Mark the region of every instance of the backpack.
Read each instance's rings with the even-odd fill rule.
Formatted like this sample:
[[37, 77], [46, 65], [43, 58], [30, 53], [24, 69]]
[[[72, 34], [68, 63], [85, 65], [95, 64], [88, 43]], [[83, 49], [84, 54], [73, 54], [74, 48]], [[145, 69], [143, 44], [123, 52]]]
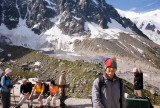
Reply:
[[43, 93], [44, 95], [48, 95], [49, 97], [49, 84], [48, 84], [44, 82], [41, 84], [41, 88], [44, 83], [44, 87], [45, 89]]
[[[102, 97], [101, 89], [103, 85], [105, 82], [104, 83], [104, 79], [103, 75], [100, 75], [99, 78], [99, 84], [98, 85], [100, 89], [99, 91], [100, 93], [100, 97]], [[119, 100], [120, 104], [120, 108], [122, 108], [122, 90], [123, 82], [121, 78], [119, 78], [120, 88], [120, 99]]]
[[[41, 83], [41, 89], [43, 84], [44, 86], [44, 90], [43, 94], [44, 96], [47, 95], [49, 96], [49, 84], [48, 84], [44, 82]], [[37, 88], [37, 85], [36, 86]]]
[[1, 87], [1, 76], [0, 78], [0, 89]]
[[[1, 78], [3, 77], [0, 77], [0, 89], [2, 87], [1, 82]], [[7, 80], [7, 77], [5, 75], [5, 80]]]

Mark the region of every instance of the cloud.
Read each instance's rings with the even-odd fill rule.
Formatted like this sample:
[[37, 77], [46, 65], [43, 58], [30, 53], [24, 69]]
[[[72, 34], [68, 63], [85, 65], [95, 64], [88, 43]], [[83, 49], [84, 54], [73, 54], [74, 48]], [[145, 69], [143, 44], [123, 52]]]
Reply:
[[149, 7], [157, 3], [158, 2], [152, 2], [154, 3], [150, 3], [145, 6], [145, 7]]
[[[154, 1], [149, 3], [141, 7], [136, 9], [136, 10], [141, 12], [145, 12], [149, 11], [154, 10], [154, 7], [158, 4], [160, 3], [160, 2], [156, 0]], [[156, 8], [155, 7], [155, 9], [156, 9]]]
[[134, 11], [138, 8], [133, 7], [135, 8], [128, 9], [131, 11]]

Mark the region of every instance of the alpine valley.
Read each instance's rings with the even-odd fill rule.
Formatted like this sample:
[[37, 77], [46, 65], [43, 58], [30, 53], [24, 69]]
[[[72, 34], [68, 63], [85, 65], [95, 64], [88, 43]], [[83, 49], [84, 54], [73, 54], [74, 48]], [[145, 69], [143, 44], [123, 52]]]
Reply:
[[[62, 59], [66, 59], [70, 61], [81, 60], [98, 64], [101, 64], [105, 57], [109, 57], [116, 56], [118, 64], [118, 70], [117, 74], [128, 81], [133, 82], [133, 73], [131, 73], [133, 67], [139, 67], [144, 71], [144, 76], [145, 88], [149, 89], [154, 88], [158, 94], [160, 91], [160, 25], [160, 10], [150, 12], [141, 14], [140, 13], [126, 12], [116, 9], [112, 5], [107, 4], [105, 0], [0, 0], [0, 54], [6, 50], [4, 45], [9, 45], [22, 46], [27, 48], [36, 50], [43, 53], [47, 54], [52, 57]], [[11, 53], [11, 50], [6, 52]]]

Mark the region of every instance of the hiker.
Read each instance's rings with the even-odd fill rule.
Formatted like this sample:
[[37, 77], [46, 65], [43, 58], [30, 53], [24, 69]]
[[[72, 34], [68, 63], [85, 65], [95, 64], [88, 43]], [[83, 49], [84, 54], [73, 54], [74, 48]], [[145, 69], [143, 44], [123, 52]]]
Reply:
[[27, 82], [27, 79], [23, 78], [22, 81], [22, 85], [20, 87], [20, 97], [19, 102], [17, 106], [14, 108], [21, 108], [19, 107], [23, 105], [22, 104], [26, 101], [24, 100], [28, 99], [31, 93], [32, 89], [32, 83], [31, 82]]
[[[1, 79], [5, 74], [5, 73], [1, 68], [0, 71], [0, 82], [1, 80]], [[0, 91], [0, 99], [1, 97], [1, 89]], [[1, 83], [0, 84], [0, 89], [1, 87]]]
[[[1, 68], [0, 71], [0, 82], [1, 80], [1, 79], [5, 74], [5, 73]], [[1, 83], [0, 84], [0, 89], [1, 87]]]
[[10, 77], [12, 73], [12, 70], [10, 68], [6, 68], [8, 69], [5, 69], [5, 74], [1, 79], [1, 87], [2, 85], [1, 89], [1, 93], [2, 97], [1, 96], [2, 99], [1, 108], [9, 108], [10, 106], [10, 92], [13, 87], [12, 83], [11, 85], [11, 81]]
[[59, 89], [57, 85], [56, 85], [54, 80], [51, 80], [49, 84], [49, 86], [50, 96], [47, 98], [48, 108], [52, 108], [50, 106], [50, 102], [53, 103], [53, 107], [56, 107], [56, 101], [59, 97], [60, 96], [59, 93]]
[[[30, 96], [29, 95], [30, 104], [29, 108], [32, 108], [33, 100], [38, 98], [38, 100], [40, 104], [40, 108], [43, 108], [43, 99], [42, 101], [43, 97], [44, 88], [45, 90], [44, 84], [40, 83], [43, 81], [39, 79], [36, 79], [36, 84], [35, 84]], [[34, 94], [33, 95], [33, 93], [34, 93]]]
[[[62, 71], [59, 79], [59, 85], [66, 85], [66, 72], [64, 71]], [[62, 93], [63, 89], [61, 88], [59, 88], [60, 91], [60, 95], [62, 95]], [[63, 94], [66, 94], [66, 87], [64, 91], [65, 93]]]
[[0, 71], [0, 80], [1, 82], [1, 78], [5, 75], [5, 73], [1, 68]]
[[140, 68], [138, 72], [138, 68], [135, 67], [135, 69], [134, 67], [132, 72], [134, 72], [134, 93], [135, 97], [141, 98], [142, 96], [143, 98], [143, 73]]
[[103, 75], [99, 76], [98, 78], [94, 80], [92, 90], [92, 94], [93, 106], [96, 108], [125, 108], [126, 106], [126, 104], [124, 96], [124, 88], [123, 84], [122, 79], [116, 76], [115, 72], [117, 71], [117, 65], [116, 58], [114, 57], [112, 58], [107, 58], [104, 62], [105, 67], [105, 71]]

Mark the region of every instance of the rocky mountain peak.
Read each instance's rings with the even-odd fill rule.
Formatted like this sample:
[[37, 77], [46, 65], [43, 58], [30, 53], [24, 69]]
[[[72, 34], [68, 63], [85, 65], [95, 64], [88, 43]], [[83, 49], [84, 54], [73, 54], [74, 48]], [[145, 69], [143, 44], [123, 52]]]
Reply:
[[130, 19], [120, 17], [120, 16], [116, 10], [110, 5], [105, 2], [105, 0], [71, 0], [73, 1], [67, 0], [61, 0], [60, 7], [61, 18], [60, 22], [61, 22], [59, 27], [60, 27], [64, 34], [68, 34], [70, 35], [76, 33], [83, 33], [87, 32], [84, 29], [84, 23], [87, 22], [93, 22], [99, 25], [104, 29], [107, 29], [108, 27], [107, 23], [112, 23], [110, 19], [114, 19], [115, 20], [125, 28], [129, 27], [131, 30], [140, 35], [147, 38], [136, 26], [134, 23], [129, 20]]

